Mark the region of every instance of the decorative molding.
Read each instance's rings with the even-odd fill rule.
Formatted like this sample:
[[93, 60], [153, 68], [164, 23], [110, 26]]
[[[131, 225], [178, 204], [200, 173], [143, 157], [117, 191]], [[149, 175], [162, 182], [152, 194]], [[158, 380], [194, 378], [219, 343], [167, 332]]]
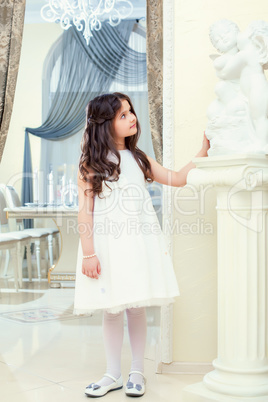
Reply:
[[188, 374], [200, 375], [204, 375], [213, 370], [213, 365], [210, 363], [187, 362], [173, 362], [169, 364], [162, 363], [162, 373], [175, 374], [190, 375]]
[[60, 273], [56, 274], [50, 274], [50, 278], [49, 283], [53, 282], [54, 281], [71, 281], [75, 282], [76, 277], [75, 273]]
[[[228, 187], [231, 192], [230, 188], [238, 188], [242, 190], [252, 191], [253, 189], [267, 187], [268, 185], [268, 174], [267, 159], [266, 155], [261, 158], [257, 157], [256, 161], [252, 155], [248, 160], [243, 156], [233, 156], [227, 160], [227, 166], [225, 165], [226, 161], [225, 157], [218, 156], [213, 159], [209, 166], [208, 161], [202, 161], [206, 158], [197, 158], [193, 160], [197, 168], [189, 172], [187, 179], [187, 183], [199, 187], [203, 186]], [[261, 161], [263, 165], [261, 167]]]
[[[174, 25], [173, 21], [174, 9], [174, 0], [163, 0], [163, 166], [172, 170], [174, 157], [173, 153], [174, 145], [173, 136], [174, 138], [174, 96], [173, 92], [174, 80], [173, 46], [174, 42]], [[160, 351], [158, 359], [160, 359], [159, 363], [171, 363], [173, 358], [172, 354], [173, 344], [173, 306], [169, 305], [161, 308]], [[170, 223], [170, 228], [173, 220], [172, 207], [172, 188], [169, 186], [163, 186], [163, 222]], [[165, 234], [169, 250], [172, 256], [172, 235]], [[162, 369], [163, 365], [159, 364], [157, 367]]]

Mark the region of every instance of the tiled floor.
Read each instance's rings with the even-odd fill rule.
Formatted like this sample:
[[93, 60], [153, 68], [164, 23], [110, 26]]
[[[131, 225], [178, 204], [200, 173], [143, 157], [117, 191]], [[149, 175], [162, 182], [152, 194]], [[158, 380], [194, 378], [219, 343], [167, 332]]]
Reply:
[[[101, 315], [81, 318], [74, 317], [66, 319], [32, 323], [25, 323], [4, 318], [0, 315], [1, 336], [0, 349], [0, 400], [7, 402], [62, 402], [75, 402], [91, 400], [84, 395], [84, 388], [91, 382], [98, 380], [104, 372], [105, 364], [101, 327]], [[0, 313], [44, 307], [56, 308], [66, 312], [72, 309], [74, 289], [50, 289], [44, 279], [41, 283], [34, 281], [31, 285], [25, 280], [23, 288], [18, 294], [14, 290], [14, 283], [10, 280], [0, 279]], [[147, 350], [147, 357], [145, 361], [145, 372], [147, 379], [146, 393], [141, 400], [145, 402], [181, 402], [181, 391], [186, 385], [200, 381], [202, 376], [194, 375], [157, 374], [154, 370], [154, 360], [148, 357], [153, 353]], [[130, 364], [131, 355], [127, 332], [125, 334], [122, 355], [122, 370], [124, 382], [126, 382]], [[104, 401], [128, 401], [132, 399], [127, 397], [124, 389], [106, 394]], [[147, 347], [152, 349], [153, 339], [157, 329], [148, 327], [149, 338]]]

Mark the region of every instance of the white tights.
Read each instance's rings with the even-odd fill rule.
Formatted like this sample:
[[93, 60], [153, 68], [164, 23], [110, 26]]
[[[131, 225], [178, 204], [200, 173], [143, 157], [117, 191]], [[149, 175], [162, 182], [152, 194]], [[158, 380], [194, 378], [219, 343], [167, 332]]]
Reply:
[[[106, 372], [117, 378], [119, 378], [121, 374], [121, 352], [123, 343], [124, 329], [124, 311], [116, 314], [111, 314], [104, 311], [103, 316], [103, 334], [107, 363]], [[126, 309], [128, 324], [128, 330], [132, 354], [131, 370], [144, 371], [144, 355], [146, 343], [147, 328], [146, 315], [146, 310], [144, 306], [140, 308], [134, 308]], [[138, 374], [131, 374], [130, 381], [141, 384], [142, 380], [142, 376]], [[108, 385], [113, 381], [110, 378], [104, 377], [96, 383], [103, 386]]]

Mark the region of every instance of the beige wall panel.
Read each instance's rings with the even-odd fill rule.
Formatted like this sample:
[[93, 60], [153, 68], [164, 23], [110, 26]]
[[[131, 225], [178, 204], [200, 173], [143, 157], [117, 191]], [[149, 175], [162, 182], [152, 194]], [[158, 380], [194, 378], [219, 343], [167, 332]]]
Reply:
[[[218, 19], [227, 18], [237, 23], [242, 31], [252, 20], [263, 19], [268, 21], [268, 7], [266, 2], [262, 0], [251, 1], [247, 0], [202, 0], [174, 0], [174, 93], [175, 97], [174, 110], [174, 122], [175, 132], [174, 141], [175, 157], [174, 164], [176, 171], [185, 164], [197, 153], [201, 146], [203, 133], [206, 126], [206, 111], [209, 104], [214, 98], [214, 86], [217, 81], [209, 55], [216, 52], [209, 40], [209, 26]], [[186, 215], [182, 207], [180, 211], [174, 205], [174, 221], [179, 220], [180, 226], [184, 223], [188, 224], [188, 234], [186, 228], [174, 234], [173, 239], [174, 259], [175, 269], [182, 295], [177, 299], [174, 308], [174, 325], [173, 360], [187, 362], [209, 362], [216, 357], [217, 343], [216, 307], [217, 299], [216, 283], [217, 279], [216, 264], [216, 229], [215, 195], [213, 190], [207, 190], [204, 197], [199, 193], [197, 201], [184, 201], [190, 211], [195, 209], [194, 205], [196, 202], [196, 213], [190, 216]], [[213, 233], [205, 234], [201, 227], [202, 219], [204, 223], [211, 224]], [[199, 223], [199, 234], [191, 234], [191, 225]], [[203, 197], [205, 205], [205, 211], [200, 211], [200, 201]], [[193, 197], [193, 191], [189, 190], [188, 195]]]

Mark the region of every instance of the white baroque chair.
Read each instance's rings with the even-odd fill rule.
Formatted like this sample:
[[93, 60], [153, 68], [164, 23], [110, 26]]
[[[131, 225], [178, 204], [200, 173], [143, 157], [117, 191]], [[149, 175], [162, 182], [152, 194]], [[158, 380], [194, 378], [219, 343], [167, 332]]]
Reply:
[[0, 191], [0, 233], [0, 250], [2, 251], [1, 256], [1, 263], [3, 259], [3, 251], [5, 251], [5, 260], [4, 275], [6, 275], [8, 269], [10, 257], [10, 252], [14, 252], [15, 247], [16, 249], [16, 257], [14, 263], [14, 280], [16, 289], [18, 292], [18, 281], [20, 286], [22, 288], [22, 264], [24, 252], [26, 246], [27, 264], [29, 280], [32, 280], [31, 253], [30, 248], [31, 240], [31, 236], [21, 231], [17, 231], [2, 233], [2, 228], [6, 229], [5, 226], [7, 223], [6, 215], [4, 211], [6, 204], [5, 199]]
[[[34, 228], [35, 231], [42, 231], [48, 234], [48, 239], [49, 261], [51, 267], [53, 266], [54, 262], [53, 244], [53, 240], [54, 240], [56, 252], [56, 258], [59, 258], [59, 242], [60, 234], [58, 228], [49, 228], [46, 227], [42, 228]], [[19, 197], [14, 187], [8, 185], [4, 187], [6, 201], [9, 208], [17, 207], [21, 207], [21, 202]], [[23, 229], [23, 221], [22, 219], [17, 219], [16, 221], [18, 229], [21, 230]], [[26, 231], [30, 234], [33, 229], [24, 229]]]
[[[0, 243], [1, 259], [2, 261], [3, 251], [7, 252], [6, 253], [6, 257], [7, 255], [9, 256], [9, 251], [11, 255], [11, 260], [13, 261], [14, 269], [14, 279], [16, 290], [17, 292], [18, 290], [18, 278], [19, 264], [19, 260], [17, 255], [18, 245], [19, 241], [16, 239], [11, 237], [6, 234], [0, 233]], [[8, 259], [9, 262], [9, 257]]]
[[[22, 230], [10, 232], [9, 229], [8, 219], [7, 219], [5, 210], [3, 209], [7, 207], [5, 195], [3, 190], [3, 186], [0, 186], [0, 227], [2, 235], [10, 236], [11, 238], [14, 233], [14, 237], [17, 241], [22, 240], [19, 246], [18, 256], [23, 255], [24, 247], [25, 244], [27, 251], [27, 260], [29, 280], [32, 280], [31, 259], [30, 244], [35, 243], [36, 261], [37, 265], [38, 279], [41, 280], [41, 261], [40, 246], [42, 241], [47, 243], [48, 238], [48, 234], [45, 230], [41, 229], [34, 229]], [[9, 254], [7, 251], [4, 271], [4, 275], [7, 275], [7, 272], [9, 264]], [[18, 270], [20, 280], [20, 284], [22, 285], [22, 268]]]
[[4, 274], [5, 275], [7, 274], [7, 270], [10, 262], [10, 257], [8, 244], [6, 244], [6, 248], [3, 247], [6, 241], [12, 239], [12, 243], [16, 242], [16, 260], [14, 264], [14, 277], [15, 287], [18, 292], [18, 287], [22, 288], [23, 284], [22, 275], [22, 270], [24, 254], [25, 247], [26, 249], [27, 264], [28, 274], [29, 281], [32, 281], [32, 273], [31, 254], [31, 250], [30, 248], [32, 239], [30, 235], [27, 234], [22, 231], [12, 231], [14, 232], [0, 233], [0, 240], [1, 250], [6, 250], [6, 256]]

